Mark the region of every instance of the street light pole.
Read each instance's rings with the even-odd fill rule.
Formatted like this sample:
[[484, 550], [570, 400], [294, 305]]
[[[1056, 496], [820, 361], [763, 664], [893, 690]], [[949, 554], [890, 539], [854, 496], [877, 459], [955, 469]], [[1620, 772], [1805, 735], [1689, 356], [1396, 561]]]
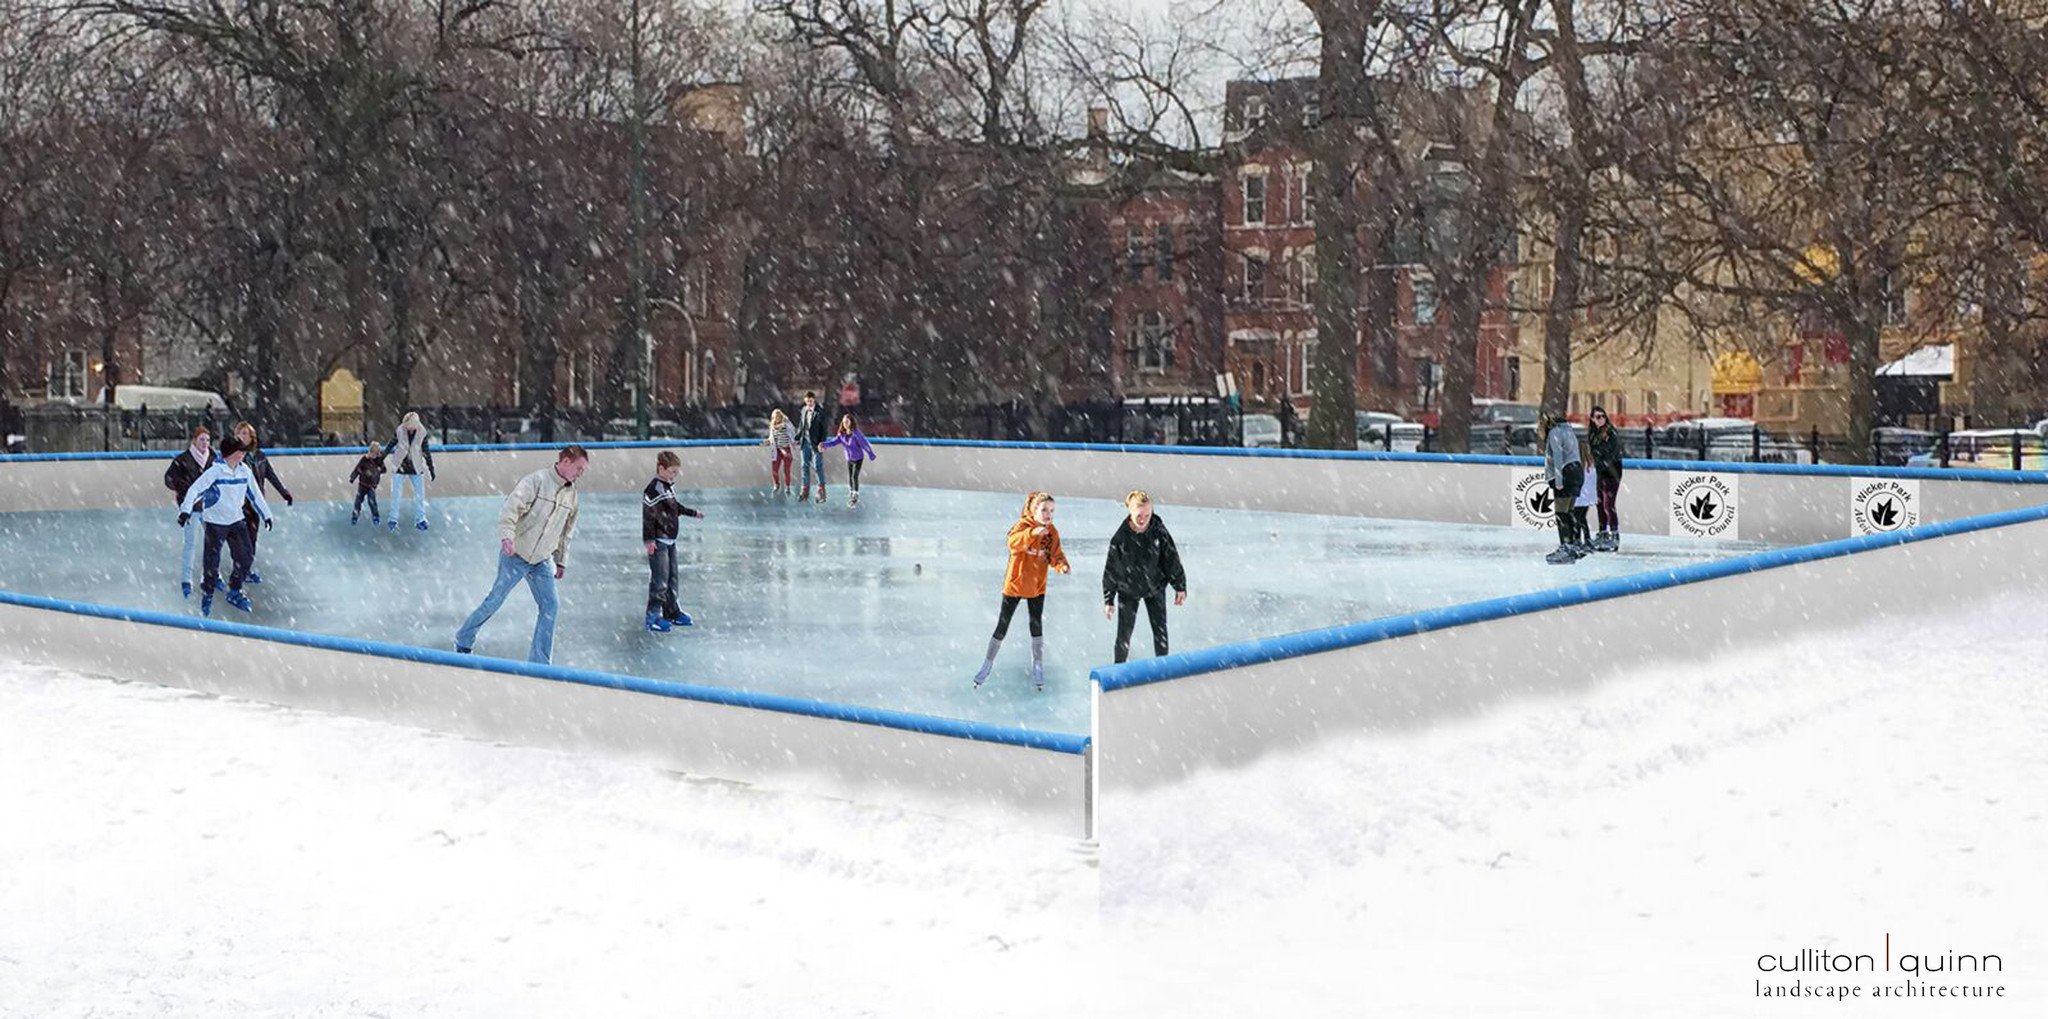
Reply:
[[637, 343], [638, 357], [635, 407], [636, 433], [642, 442], [650, 438], [650, 410], [652, 375], [652, 337], [647, 323], [646, 294], [645, 224], [646, 182], [644, 124], [647, 113], [642, 81], [642, 52], [645, 26], [643, 20], [642, 0], [632, 0], [630, 8], [630, 109], [629, 254], [630, 268], [629, 327]]

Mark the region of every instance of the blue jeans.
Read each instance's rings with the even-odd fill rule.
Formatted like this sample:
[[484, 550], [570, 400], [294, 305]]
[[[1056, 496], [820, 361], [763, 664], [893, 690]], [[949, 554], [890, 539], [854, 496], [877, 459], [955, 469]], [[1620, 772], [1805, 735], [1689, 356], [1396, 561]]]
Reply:
[[455, 643], [460, 648], [474, 648], [479, 629], [494, 615], [514, 587], [524, 579], [533, 595], [538, 612], [528, 660], [538, 663], [550, 663], [557, 608], [555, 566], [551, 559], [531, 564], [517, 556], [501, 556], [498, 560], [498, 572], [491, 591], [458, 631]]
[[800, 443], [801, 453], [801, 488], [808, 491], [812, 483], [811, 479], [814, 469], [816, 474], [816, 484], [821, 494], [824, 490], [825, 484], [824, 457], [819, 446], [804, 440]]
[[193, 581], [196, 562], [200, 552], [205, 525], [199, 514], [193, 514], [184, 527], [181, 578], [181, 582], [188, 584]]
[[412, 490], [415, 504], [416, 522], [422, 522], [426, 520], [425, 475], [417, 474], [395, 474], [394, 478], [393, 505], [391, 516], [394, 522], [399, 518], [405, 490], [409, 486]]

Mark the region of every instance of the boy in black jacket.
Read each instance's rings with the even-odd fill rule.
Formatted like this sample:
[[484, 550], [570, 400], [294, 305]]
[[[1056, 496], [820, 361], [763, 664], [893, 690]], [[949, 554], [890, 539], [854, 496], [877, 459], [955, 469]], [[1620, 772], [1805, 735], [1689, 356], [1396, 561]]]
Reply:
[[1165, 590], [1168, 585], [1175, 589], [1174, 605], [1184, 605], [1187, 587], [1184, 569], [1174, 540], [1154, 511], [1148, 493], [1133, 490], [1125, 499], [1128, 515], [1111, 540], [1103, 574], [1105, 619], [1114, 614], [1118, 624], [1114, 649], [1116, 663], [1126, 662], [1138, 604], [1144, 602], [1153, 634], [1156, 656], [1168, 655]]
[[664, 451], [657, 456], [657, 475], [643, 490], [642, 538], [649, 558], [651, 575], [645, 626], [650, 632], [669, 632], [674, 625], [691, 626], [693, 619], [681, 610], [677, 599], [678, 571], [675, 544], [680, 516], [702, 519], [704, 514], [679, 502], [673, 493], [673, 483], [679, 473], [680, 459], [674, 452]]

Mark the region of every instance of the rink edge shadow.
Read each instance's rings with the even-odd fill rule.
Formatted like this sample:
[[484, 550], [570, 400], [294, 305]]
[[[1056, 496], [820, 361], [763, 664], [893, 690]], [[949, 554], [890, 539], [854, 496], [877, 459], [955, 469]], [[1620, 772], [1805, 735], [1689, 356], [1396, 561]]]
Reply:
[[1094, 668], [1089, 677], [1105, 693], [1361, 646], [1392, 639], [1798, 565], [1944, 537], [2048, 520], [2048, 504], [1914, 526], [1890, 533], [1855, 537], [1753, 553], [1743, 556], [1485, 600], [1275, 637], [1229, 644], [1169, 656]]
[[311, 648], [647, 694], [655, 696], [775, 712], [930, 735], [1074, 755], [1085, 755], [1091, 740], [1083, 735], [1026, 729], [725, 688], [629, 676], [342, 637], [30, 595], [0, 590], [0, 604], [134, 623], [222, 634]]

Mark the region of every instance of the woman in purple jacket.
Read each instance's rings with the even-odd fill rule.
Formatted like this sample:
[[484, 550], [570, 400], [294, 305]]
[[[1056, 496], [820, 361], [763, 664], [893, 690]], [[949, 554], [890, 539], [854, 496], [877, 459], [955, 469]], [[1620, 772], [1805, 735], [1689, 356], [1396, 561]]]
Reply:
[[849, 507], [858, 506], [860, 494], [860, 476], [863, 463], [875, 460], [874, 450], [866, 437], [860, 430], [852, 415], [844, 415], [840, 423], [837, 432], [823, 443], [821, 447], [839, 446], [843, 449], [848, 461], [850, 494]]

